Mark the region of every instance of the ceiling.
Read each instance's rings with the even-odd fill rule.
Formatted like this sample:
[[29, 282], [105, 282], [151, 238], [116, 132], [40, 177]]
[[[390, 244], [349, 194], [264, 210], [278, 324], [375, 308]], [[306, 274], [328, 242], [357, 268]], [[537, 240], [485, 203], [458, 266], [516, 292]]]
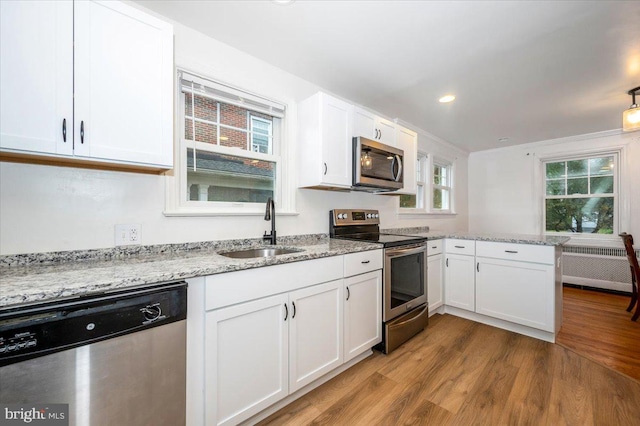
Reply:
[[[469, 151], [474, 151], [621, 128], [622, 113], [632, 102], [627, 90], [640, 85], [640, 1], [474, 1], [324, 1], [298, 0], [283, 6], [271, 1], [196, 1], [140, 0], [143, 6], [316, 84], [333, 93], [394, 118], [399, 118]], [[457, 97], [453, 103], [441, 104], [437, 99], [450, 92]]]

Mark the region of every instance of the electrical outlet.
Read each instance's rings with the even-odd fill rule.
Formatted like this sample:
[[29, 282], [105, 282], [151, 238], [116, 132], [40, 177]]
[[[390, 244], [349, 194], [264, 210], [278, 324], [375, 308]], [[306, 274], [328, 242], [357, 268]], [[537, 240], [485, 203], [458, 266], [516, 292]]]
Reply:
[[133, 245], [141, 243], [141, 224], [122, 224], [120, 225], [115, 225], [115, 246], [128, 245]]

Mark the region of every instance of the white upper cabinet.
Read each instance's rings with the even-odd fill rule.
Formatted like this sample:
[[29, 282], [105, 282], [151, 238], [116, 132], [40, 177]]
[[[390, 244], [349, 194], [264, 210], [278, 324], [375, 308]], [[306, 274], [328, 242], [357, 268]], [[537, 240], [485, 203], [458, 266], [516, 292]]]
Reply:
[[354, 107], [353, 113], [354, 129], [354, 136], [362, 136], [392, 146], [396, 146], [396, 123], [378, 116], [370, 111], [358, 107]]
[[65, 155], [72, 155], [73, 148], [73, 1], [44, 2], [26, 1], [0, 1], [0, 58], [0, 93], [0, 148], [25, 152], [36, 152]]
[[76, 75], [75, 118], [75, 154], [80, 156], [126, 162], [143, 163], [172, 167], [173, 97], [173, 31], [171, 25], [127, 5], [117, 2], [80, 1], [75, 3], [75, 71]]
[[348, 188], [352, 187], [352, 105], [319, 91], [311, 97], [301, 102], [298, 107], [299, 151], [299, 187], [327, 187]]
[[397, 137], [396, 139], [398, 148], [402, 149], [404, 153], [403, 160], [403, 188], [396, 192], [399, 194], [406, 194], [415, 195], [417, 188], [417, 177], [416, 173], [417, 153], [417, 133], [401, 126], [397, 126]]
[[112, 164], [131, 164], [144, 167], [171, 168], [173, 163], [173, 30], [171, 25], [120, 2], [113, 1], [39, 2], [2, 2], [2, 117], [0, 148], [7, 152], [74, 158]]

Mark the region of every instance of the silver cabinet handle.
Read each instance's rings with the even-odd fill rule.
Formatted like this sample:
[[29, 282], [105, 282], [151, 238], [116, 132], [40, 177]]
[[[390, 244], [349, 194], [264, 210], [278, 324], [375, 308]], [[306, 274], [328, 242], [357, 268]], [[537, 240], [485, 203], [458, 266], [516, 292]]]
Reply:
[[62, 128], [63, 142], [67, 143], [66, 142], [67, 128], [66, 122], [66, 118], [63, 119]]
[[296, 314], [296, 309], [295, 302], [292, 302], [293, 309], [293, 313], [291, 318], [294, 319]]
[[286, 321], [288, 317], [288, 307], [286, 303], [284, 304], [285, 310], [285, 314], [284, 321]]
[[448, 262], [449, 264], [448, 260], [449, 260], [447, 257], [446, 262], [446, 267], [448, 267]]
[[519, 251], [511, 250], [505, 250], [506, 253], [510, 253], [517, 254], [518, 252]]
[[81, 144], [85, 143], [84, 142], [84, 121], [81, 121], [80, 130], [80, 136]]
[[360, 262], [363, 264], [367, 264], [370, 263], [370, 260], [368, 260]]
[[324, 164], [324, 175], [326, 175], [328, 170], [326, 161]]
[[347, 292], [347, 296], [346, 300], [348, 301], [350, 297], [350, 291], [348, 285], [346, 288]]
[[479, 261], [477, 264], [477, 272], [479, 272]]

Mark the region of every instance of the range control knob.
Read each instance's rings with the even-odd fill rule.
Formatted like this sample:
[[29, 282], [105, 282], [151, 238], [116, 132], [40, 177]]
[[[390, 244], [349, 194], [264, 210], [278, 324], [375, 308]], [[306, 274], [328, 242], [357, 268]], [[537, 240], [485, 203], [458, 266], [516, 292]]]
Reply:
[[161, 316], [162, 312], [161, 308], [158, 303], [154, 305], [149, 305], [141, 309], [140, 309], [143, 314], [145, 319], [148, 321], [152, 321], [157, 319]]

